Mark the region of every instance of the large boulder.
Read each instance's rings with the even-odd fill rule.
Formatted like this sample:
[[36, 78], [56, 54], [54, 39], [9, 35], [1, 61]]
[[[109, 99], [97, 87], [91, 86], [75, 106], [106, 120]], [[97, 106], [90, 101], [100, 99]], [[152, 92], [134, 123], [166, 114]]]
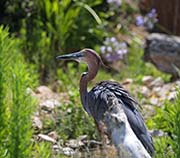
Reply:
[[150, 62], [156, 66], [159, 70], [172, 75], [172, 79], [176, 79], [180, 77], [179, 75], [180, 71], [180, 37], [167, 35], [158, 33], [152, 33], [147, 37], [146, 42], [145, 50], [143, 59], [146, 61]]

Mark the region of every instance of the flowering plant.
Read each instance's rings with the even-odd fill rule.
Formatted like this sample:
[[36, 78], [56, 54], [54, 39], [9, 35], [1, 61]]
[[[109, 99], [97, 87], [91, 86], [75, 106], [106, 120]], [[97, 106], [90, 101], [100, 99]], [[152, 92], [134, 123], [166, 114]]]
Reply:
[[110, 37], [112, 38], [107, 37], [104, 42], [104, 45], [100, 47], [100, 49], [101, 55], [106, 62], [116, 62], [114, 61], [122, 60], [124, 56], [128, 53], [127, 46], [126, 42], [120, 42], [114, 37]]

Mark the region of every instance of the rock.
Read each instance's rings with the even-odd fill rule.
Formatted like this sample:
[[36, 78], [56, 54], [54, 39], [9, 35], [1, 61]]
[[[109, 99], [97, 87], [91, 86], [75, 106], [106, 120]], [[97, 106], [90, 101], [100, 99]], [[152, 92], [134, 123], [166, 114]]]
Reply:
[[88, 136], [86, 135], [82, 135], [78, 137], [78, 140], [83, 141], [83, 140], [87, 140]]
[[161, 77], [159, 77], [157, 78], [151, 82], [151, 83], [147, 86], [151, 88], [154, 87], [158, 87], [159, 86], [160, 87], [164, 85], [164, 82]]
[[39, 117], [35, 116], [33, 118], [33, 127], [40, 129], [42, 129], [43, 125], [42, 122]]
[[180, 76], [179, 77], [180, 63], [180, 37], [167, 35], [163, 34], [155, 33], [151, 33], [146, 40], [146, 45], [145, 50], [144, 57], [143, 57], [145, 61], [150, 62], [156, 66], [156, 68], [163, 72], [168, 73], [172, 75], [172, 80], [178, 79]]
[[154, 94], [159, 97], [161, 96], [161, 87], [153, 87], [152, 90], [153, 94]]
[[94, 140], [86, 140], [82, 142], [86, 145], [84, 146], [88, 146], [90, 148], [96, 148], [100, 146], [102, 146], [102, 142], [101, 142]]
[[167, 135], [167, 134], [160, 130], [154, 129], [150, 131], [149, 131], [152, 136], [155, 137], [161, 137]]
[[151, 76], [145, 76], [142, 78], [142, 82], [144, 85], [148, 85], [155, 79]]
[[84, 144], [81, 140], [75, 139], [71, 139], [69, 140], [64, 144], [67, 146], [71, 148], [75, 148], [73, 149], [78, 148], [79, 148], [83, 146], [84, 146]]
[[56, 140], [52, 138], [47, 135], [42, 134], [38, 134], [38, 138], [39, 136], [40, 140], [44, 140], [52, 143], [56, 143]]
[[150, 100], [150, 104], [154, 105], [158, 105], [159, 101], [158, 98], [157, 98], [151, 97], [153, 98], [150, 98], [149, 102]]
[[54, 139], [55, 140], [59, 139], [58, 138], [58, 135], [56, 131], [51, 131], [53, 132], [48, 133], [48, 136]]
[[127, 78], [127, 79], [123, 81], [122, 85], [130, 84], [133, 83], [133, 79], [129, 78]]
[[57, 154], [59, 152], [62, 147], [60, 147], [56, 144], [55, 143], [52, 147], [52, 148]]
[[142, 86], [140, 89], [140, 93], [145, 97], [147, 98], [148, 97], [151, 95], [151, 91], [149, 90], [150, 89], [145, 86]]
[[68, 147], [65, 147], [61, 149], [64, 155], [69, 156], [71, 156], [75, 154], [75, 152], [72, 148]]
[[36, 89], [36, 91], [34, 92], [43, 94], [52, 93], [52, 90], [46, 86], [42, 86], [44, 85], [40, 86]]
[[170, 102], [171, 101], [175, 99], [176, 99], [177, 93], [176, 91], [172, 91], [174, 92], [170, 92], [167, 98]]
[[[46, 102], [54, 102], [53, 104], [57, 105], [55, 104], [58, 104], [59, 106], [58, 100], [61, 100], [61, 103], [65, 103], [69, 102], [69, 96], [67, 92], [60, 93], [56, 93], [54, 92], [49, 88], [45, 86], [38, 86], [40, 87], [36, 88], [35, 92], [35, 96], [41, 104], [46, 104]], [[51, 105], [49, 107], [50, 109], [53, 108], [54, 105], [53, 105], [50, 103]]]
[[54, 108], [60, 106], [60, 104], [58, 100], [52, 99], [48, 99], [50, 100], [46, 100], [42, 102], [41, 102], [39, 106], [42, 108], [40, 109], [44, 109], [43, 110], [51, 112]]
[[180, 90], [180, 80], [178, 80], [175, 82], [175, 86], [179, 88]]
[[60, 96], [56, 93], [55, 93], [49, 88], [45, 86], [38, 86], [40, 87], [36, 88], [35, 93], [36, 97], [41, 101], [47, 100], [50, 99], [58, 99], [59, 97]]
[[156, 95], [156, 96], [160, 98], [162, 100], [168, 99], [167, 98], [167, 96], [172, 87], [172, 85], [170, 84], [165, 84], [161, 87], [153, 87], [152, 91], [154, 95], [155, 93]]

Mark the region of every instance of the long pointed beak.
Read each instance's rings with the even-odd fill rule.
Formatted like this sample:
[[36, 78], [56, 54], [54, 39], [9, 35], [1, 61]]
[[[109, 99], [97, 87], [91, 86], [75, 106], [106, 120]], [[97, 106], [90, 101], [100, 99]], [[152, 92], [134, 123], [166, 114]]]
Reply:
[[73, 53], [64, 55], [57, 56], [56, 59], [61, 60], [76, 60], [84, 56], [82, 52], [77, 52]]

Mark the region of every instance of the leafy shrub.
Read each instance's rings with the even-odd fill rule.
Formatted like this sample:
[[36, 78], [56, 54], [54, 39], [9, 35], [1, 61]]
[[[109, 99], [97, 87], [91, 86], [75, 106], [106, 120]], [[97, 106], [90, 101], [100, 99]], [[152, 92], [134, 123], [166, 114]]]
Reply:
[[7, 29], [3, 31], [3, 27], [1, 25], [0, 30], [0, 106], [1, 104], [0, 113], [0, 145], [1, 143], [0, 150], [0, 156], [2, 157], [6, 155], [7, 149], [7, 140], [6, 133], [8, 133], [9, 132], [7, 127], [8, 125], [7, 119], [9, 118], [8, 114], [8, 110], [7, 106], [9, 102], [10, 103], [7, 97], [8, 89], [8, 81], [9, 75], [8, 73], [10, 69], [9, 57], [11, 57], [10, 52], [12, 50], [14, 43], [14, 42], [9, 40], [8, 38], [8, 34]]
[[33, 79], [37, 78], [30, 66], [24, 63], [23, 57], [21, 53], [19, 41], [14, 38], [10, 37], [9, 36], [7, 28], [3, 29], [3, 25], [0, 28], [0, 69], [3, 71], [0, 71], [0, 91], [1, 89], [0, 98], [1, 107], [0, 116], [1, 121], [0, 124], [0, 135], [1, 147], [0, 153], [1, 157], [8, 157], [15, 158], [22, 157], [20, 158], [27, 157], [31, 157], [32, 142], [31, 139], [33, 130], [31, 128], [32, 124], [31, 117], [36, 105], [34, 101], [27, 92], [27, 88], [38, 83]]
[[[179, 90], [175, 101], [173, 102], [171, 102], [167, 101], [164, 105], [164, 106], [158, 109], [157, 114], [154, 119], [155, 128], [163, 130], [167, 135], [162, 138], [156, 140], [156, 151], [159, 156], [160, 154], [162, 158], [164, 154], [168, 155], [167, 154], [171, 155], [172, 158], [178, 158], [180, 155], [180, 128], [179, 124], [180, 120], [180, 92]], [[161, 145], [164, 144], [163, 146]], [[158, 155], [157, 157], [159, 157]]]
[[69, 103], [67, 103], [61, 106], [58, 110], [56, 116], [57, 114], [57, 125], [56, 125], [59, 136], [64, 139], [73, 138], [77, 138], [78, 136], [86, 134], [87, 135], [92, 139], [97, 137], [96, 129], [93, 120], [87, 114], [83, 109], [83, 108], [80, 102], [79, 94], [78, 90], [73, 89], [75, 90], [69, 92], [70, 99]]
[[10, 118], [9, 122], [10, 138], [9, 151], [10, 157], [18, 158], [19, 157], [31, 157], [32, 144], [31, 140], [33, 131], [31, 117], [35, 108], [35, 103], [30, 95], [30, 94], [27, 93], [28, 81], [30, 78], [30, 74], [27, 73], [27, 69], [26, 64], [22, 63], [21, 58], [17, 58], [18, 61], [16, 63], [13, 68], [12, 75], [12, 83], [11, 87], [12, 93], [12, 103], [13, 104], [9, 105], [10, 111]]
[[[98, 5], [103, 1], [99, 0], [95, 2], [89, 0], [87, 5], [85, 2], [80, 2], [73, 0], [68, 0], [62, 1], [56, 0], [52, 2], [51, 0], [42, 0], [40, 1], [34, 1], [34, 12], [28, 17], [22, 21], [22, 27], [20, 32], [24, 40], [24, 45], [25, 55], [27, 60], [36, 64], [41, 74], [41, 82], [48, 82], [55, 76], [53, 76], [56, 71], [57, 62], [55, 61], [55, 57], [60, 54], [65, 52], [74, 51], [81, 48], [88, 47], [92, 47], [96, 45], [99, 38], [103, 37], [103, 31], [99, 31], [102, 30], [98, 28], [100, 19], [96, 13], [91, 7]], [[82, 19], [89, 19], [88, 21]]]
[[52, 153], [51, 144], [48, 142], [37, 142], [39, 143], [35, 142], [34, 142], [32, 155], [33, 155], [34, 158], [52, 158]]
[[[59, 69], [58, 72], [58, 79], [60, 79], [60, 82], [59, 91], [68, 93], [69, 99], [69, 101], [60, 106], [56, 111], [56, 118], [57, 122], [56, 124], [56, 128], [60, 137], [64, 139], [73, 138], [75, 138], [81, 135], [85, 134], [89, 136], [89, 138], [97, 138], [96, 128], [94, 124], [94, 121], [88, 115], [83, 108], [80, 101], [80, 95], [78, 90], [79, 88], [79, 83], [80, 77], [82, 72], [86, 70], [86, 65], [84, 64], [77, 65], [75, 62], [69, 62], [68, 64], [67, 62], [67, 67], [64, 72], [63, 69]], [[73, 67], [77, 67], [76, 69]], [[71, 80], [71, 84], [69, 83]]]

